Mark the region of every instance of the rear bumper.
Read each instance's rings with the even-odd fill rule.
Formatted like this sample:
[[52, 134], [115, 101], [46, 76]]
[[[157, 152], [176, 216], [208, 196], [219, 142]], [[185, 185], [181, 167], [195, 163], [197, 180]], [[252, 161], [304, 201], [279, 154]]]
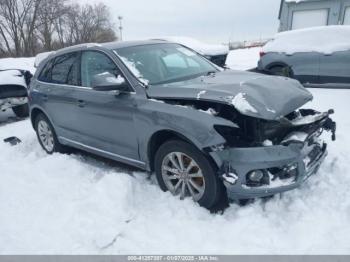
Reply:
[[[316, 173], [327, 154], [327, 145], [320, 141], [313, 143], [307, 142], [302, 146], [299, 144], [291, 144], [287, 146], [280, 145], [276, 146], [251, 148], [233, 148], [217, 152], [211, 152], [212, 157], [221, 163], [222, 168], [221, 175], [224, 179], [224, 174], [233, 174], [235, 180], [222, 179], [226, 187], [228, 195], [230, 199], [242, 199], [264, 197], [291, 190], [300, 186], [307, 178]], [[247, 175], [253, 170], [264, 170], [268, 179], [268, 184], [264, 184], [259, 186], [249, 186]], [[269, 170], [289, 170], [293, 165], [293, 176], [281, 179], [272, 176]]]

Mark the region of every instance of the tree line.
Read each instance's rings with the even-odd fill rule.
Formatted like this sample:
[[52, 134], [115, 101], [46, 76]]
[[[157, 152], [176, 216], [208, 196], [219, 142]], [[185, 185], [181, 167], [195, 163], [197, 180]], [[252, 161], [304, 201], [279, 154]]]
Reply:
[[68, 0], [0, 0], [0, 57], [13, 56], [11, 57], [33, 56], [40, 52], [50, 51], [76, 44], [91, 42], [105, 42], [117, 40], [117, 37], [108, 7], [104, 3], [94, 4], [86, 4], [82, 5], [73, 3]]

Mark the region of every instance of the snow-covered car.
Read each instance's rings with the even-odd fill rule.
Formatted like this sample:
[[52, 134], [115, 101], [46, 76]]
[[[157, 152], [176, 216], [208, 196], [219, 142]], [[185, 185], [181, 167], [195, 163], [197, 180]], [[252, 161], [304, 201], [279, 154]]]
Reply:
[[225, 198], [242, 199], [268, 196], [296, 188], [317, 171], [327, 154], [327, 146], [320, 137], [324, 130], [332, 132], [335, 140], [335, 123], [330, 119], [331, 110], [323, 113], [301, 107], [314, 97], [297, 80], [242, 71], [222, 70], [200, 55], [181, 45], [162, 41], [136, 41], [76, 46], [60, 50], [41, 63], [31, 82], [29, 95], [31, 120], [41, 146], [48, 154], [65, 151], [67, 146], [81, 149], [155, 173], [161, 189], [184, 198], [188, 196], [206, 208], [212, 208]]
[[211, 61], [217, 65], [223, 68], [226, 64], [226, 60], [229, 52], [229, 50], [228, 46], [223, 45], [219, 44], [209, 44], [201, 42], [195, 39], [189, 37], [177, 36], [171, 36], [167, 37], [161, 37], [156, 39], [161, 40], [163, 40], [171, 42], [180, 44], [192, 49], [193, 50], [204, 56]]
[[29, 111], [27, 95], [27, 87], [29, 83], [32, 74], [28, 71], [22, 70], [0, 70], [0, 111], [4, 111], [8, 109], [12, 109], [16, 116], [21, 117], [25, 117], [29, 116]]
[[303, 29], [280, 33], [275, 36], [273, 40], [267, 43], [263, 48], [258, 66], [258, 70], [271, 72], [273, 74], [289, 76], [298, 80], [306, 86], [311, 86], [350, 87], [350, 26], [345, 26], [328, 26]]
[[55, 51], [50, 51], [48, 52], [38, 53], [35, 58], [34, 62], [34, 66], [35, 68], [39, 67], [40, 63], [42, 62], [51, 55], [55, 53]]

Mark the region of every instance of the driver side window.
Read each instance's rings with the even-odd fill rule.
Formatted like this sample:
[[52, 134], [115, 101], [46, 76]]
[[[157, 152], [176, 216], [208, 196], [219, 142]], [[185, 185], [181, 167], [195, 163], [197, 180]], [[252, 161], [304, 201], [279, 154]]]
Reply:
[[81, 76], [82, 86], [87, 87], [93, 87], [92, 85], [94, 77], [103, 74], [109, 73], [117, 77], [121, 75], [119, 70], [113, 61], [109, 57], [104, 54], [100, 52], [94, 51], [85, 51], [82, 53], [81, 64]]

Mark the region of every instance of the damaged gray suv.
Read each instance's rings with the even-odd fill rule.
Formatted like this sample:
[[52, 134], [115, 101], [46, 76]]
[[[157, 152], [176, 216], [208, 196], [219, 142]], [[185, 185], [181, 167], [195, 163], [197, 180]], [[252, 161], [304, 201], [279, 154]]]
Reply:
[[213, 208], [224, 199], [244, 199], [268, 196], [296, 188], [307, 178], [316, 172], [326, 155], [326, 144], [319, 138], [323, 130], [330, 131], [335, 140], [335, 124], [329, 117], [332, 111], [322, 113], [309, 109], [299, 109], [312, 99], [312, 95], [295, 80], [240, 71], [223, 70], [192, 50], [178, 44], [159, 41], [144, 41], [81, 45], [63, 49], [51, 55], [42, 62], [31, 82], [29, 94], [31, 120], [41, 145], [47, 153], [63, 152], [70, 147], [81, 149], [155, 173], [161, 189], [183, 198], [190, 197], [204, 207]]

